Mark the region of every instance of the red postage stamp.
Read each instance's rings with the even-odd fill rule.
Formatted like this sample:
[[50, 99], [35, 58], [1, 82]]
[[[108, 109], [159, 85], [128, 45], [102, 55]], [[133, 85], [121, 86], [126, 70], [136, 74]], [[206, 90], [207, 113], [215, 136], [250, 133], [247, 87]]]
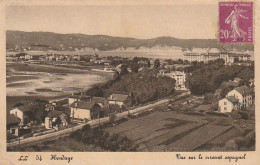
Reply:
[[253, 43], [254, 38], [253, 33], [254, 35], [253, 29], [254, 31], [253, 24], [253, 2], [248, 2], [242, 1], [244, 2], [219, 2], [219, 33], [218, 35], [220, 44], [221, 43]]

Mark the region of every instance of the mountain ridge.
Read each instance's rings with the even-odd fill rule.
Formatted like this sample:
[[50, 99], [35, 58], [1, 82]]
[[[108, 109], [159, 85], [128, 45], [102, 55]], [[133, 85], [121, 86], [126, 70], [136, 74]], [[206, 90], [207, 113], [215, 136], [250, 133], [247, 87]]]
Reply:
[[254, 49], [253, 45], [230, 45], [232, 44], [224, 45], [219, 45], [217, 39], [181, 39], [169, 36], [164, 36], [148, 39], [139, 39], [131, 37], [117, 37], [106, 35], [90, 35], [78, 33], [63, 34], [59, 33], [51, 32], [29, 32], [8, 30], [6, 33], [6, 50], [21, 50], [25, 49], [30, 50], [74, 50], [78, 49], [95, 50], [105, 51], [114, 50], [120, 48], [129, 48], [129, 47], [137, 49], [144, 47], [150, 48], [158, 46], [179, 47], [185, 50], [191, 50], [194, 48], [216, 48], [220, 50], [224, 49], [228, 49], [247, 50], [252, 50]]

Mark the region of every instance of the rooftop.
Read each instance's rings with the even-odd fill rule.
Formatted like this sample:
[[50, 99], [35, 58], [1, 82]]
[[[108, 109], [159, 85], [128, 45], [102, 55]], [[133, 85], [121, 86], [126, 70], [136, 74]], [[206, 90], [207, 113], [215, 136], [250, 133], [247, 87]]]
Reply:
[[248, 94], [250, 92], [248, 87], [246, 86], [240, 86], [242, 87], [238, 87], [233, 90], [235, 90], [239, 92], [239, 93], [243, 95], [244, 94]]
[[47, 115], [47, 117], [56, 118], [57, 118], [62, 114], [66, 114], [64, 112], [56, 110], [54, 110], [50, 111]]
[[238, 102], [238, 98], [237, 100], [234, 96], [229, 96], [227, 97], [226, 98], [226, 99], [233, 103], [234, 103]]
[[8, 114], [7, 117], [7, 124], [15, 124], [20, 122], [20, 119], [14, 115], [12, 114]]
[[95, 104], [96, 105], [99, 105], [94, 102], [87, 101], [89, 102], [81, 101], [76, 101], [72, 103], [71, 106], [71, 107], [76, 108], [84, 109], [89, 110], [93, 108]]
[[25, 104], [27, 105], [23, 105], [13, 108], [16, 109], [16, 108], [23, 112], [31, 111], [30, 110], [34, 107], [38, 105], [32, 104]]
[[92, 100], [92, 102], [99, 103], [103, 103], [108, 99], [101, 97], [93, 97]]
[[128, 97], [128, 95], [122, 94], [112, 94], [109, 98], [109, 100], [116, 101], [124, 102]]

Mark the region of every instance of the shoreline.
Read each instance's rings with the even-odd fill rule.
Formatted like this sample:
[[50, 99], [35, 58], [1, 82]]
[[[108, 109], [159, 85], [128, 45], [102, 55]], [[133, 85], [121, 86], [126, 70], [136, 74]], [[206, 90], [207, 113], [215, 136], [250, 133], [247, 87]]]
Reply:
[[[14, 104], [21, 102], [31, 102], [35, 100], [36, 99], [43, 99], [51, 101], [65, 99], [73, 93], [81, 92], [85, 92], [90, 89], [97, 85], [101, 85], [105, 83], [113, 78], [113, 74], [109, 73], [97, 72], [98, 71], [85, 70], [73, 68], [68, 68], [60, 66], [43, 65], [29, 64], [13, 62], [9, 63], [10, 64], [17, 64], [21, 66], [24, 65], [27, 67], [30, 66], [32, 67], [30, 71], [33, 72], [42, 72], [54, 74], [59, 74], [63, 73], [72, 74], [91, 74], [99, 76], [103, 78], [104, 78], [104, 82], [99, 82], [92, 84], [86, 89], [83, 88], [79, 90], [76, 90], [72, 92], [61, 93], [60, 95], [55, 94], [52, 96], [45, 96], [40, 94], [24, 95], [15, 95], [11, 96], [6, 94], [6, 109], [7, 111], [11, 109]], [[26, 70], [24, 72], [29, 71], [28, 68], [26, 68], [20, 71]], [[8, 64], [7, 67], [8, 69]]]

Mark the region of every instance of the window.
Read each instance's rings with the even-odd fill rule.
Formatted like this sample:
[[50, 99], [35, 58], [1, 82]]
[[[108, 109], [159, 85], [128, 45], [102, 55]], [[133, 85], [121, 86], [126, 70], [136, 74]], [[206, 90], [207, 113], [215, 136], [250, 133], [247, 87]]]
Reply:
[[227, 107], [224, 107], [224, 110], [227, 110]]
[[227, 102], [224, 102], [224, 105], [227, 105]]
[[15, 112], [15, 116], [17, 116], [17, 112]]
[[13, 134], [15, 134], [15, 129], [12, 129], [11, 132]]

